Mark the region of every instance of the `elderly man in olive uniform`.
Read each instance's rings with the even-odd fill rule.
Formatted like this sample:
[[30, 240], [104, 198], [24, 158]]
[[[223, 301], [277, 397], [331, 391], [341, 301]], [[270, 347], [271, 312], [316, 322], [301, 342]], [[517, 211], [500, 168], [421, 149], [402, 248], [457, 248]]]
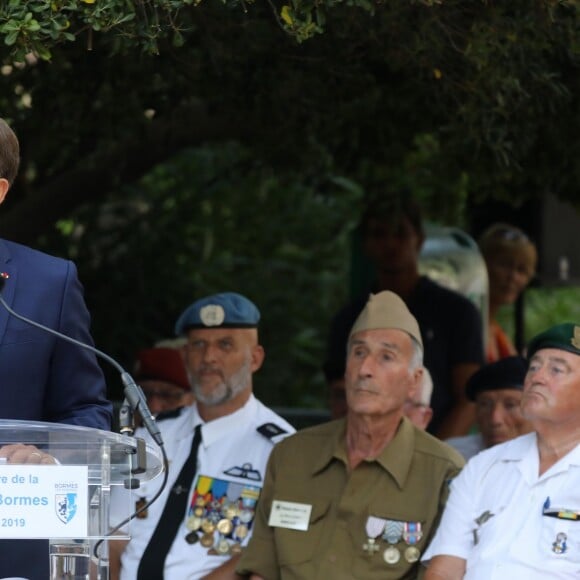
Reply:
[[458, 472], [464, 462], [457, 452], [414, 426], [404, 415], [404, 403], [413, 396], [422, 378], [422, 343], [419, 327], [402, 300], [393, 292], [385, 291], [371, 296], [355, 323], [349, 336], [345, 379], [348, 410], [347, 417], [302, 431], [278, 444], [270, 457], [263, 490], [256, 514], [254, 534], [237, 568], [238, 573], [269, 580], [335, 580], [416, 578], [419, 571], [419, 559], [437, 524], [447, 496], [449, 482]]

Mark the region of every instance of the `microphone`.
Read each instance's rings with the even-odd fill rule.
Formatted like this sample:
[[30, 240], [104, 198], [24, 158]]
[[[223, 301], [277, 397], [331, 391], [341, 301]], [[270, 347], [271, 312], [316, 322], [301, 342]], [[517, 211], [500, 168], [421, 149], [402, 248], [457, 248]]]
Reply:
[[[147, 405], [146, 398], [142, 390], [135, 382], [132, 376], [114, 359], [102, 351], [89, 344], [86, 344], [23, 316], [14, 311], [6, 302], [2, 295], [2, 291], [9, 276], [7, 273], [0, 273], [0, 304], [7, 310], [9, 314], [22, 321], [70, 343], [92, 352], [97, 356], [105, 360], [119, 372], [124, 388], [125, 399], [129, 404], [132, 411], [139, 411], [145, 427], [153, 439], [163, 449], [164, 443], [159, 428]], [[132, 435], [132, 429], [128, 427], [128, 422], [125, 418], [122, 422], [124, 431], [130, 431]], [[125, 403], [123, 406], [126, 416], [130, 416], [130, 411], [126, 409]]]

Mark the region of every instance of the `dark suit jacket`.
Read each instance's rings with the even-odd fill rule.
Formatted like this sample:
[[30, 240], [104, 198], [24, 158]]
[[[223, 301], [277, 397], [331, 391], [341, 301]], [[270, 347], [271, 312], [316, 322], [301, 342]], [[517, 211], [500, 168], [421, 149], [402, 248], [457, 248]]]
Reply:
[[[111, 406], [106, 397], [106, 386], [102, 372], [93, 353], [64, 341], [13, 317], [0, 304], [0, 419], [12, 419], [66, 423], [109, 430], [111, 420]], [[0, 239], [0, 273], [9, 274], [1, 294], [11, 308], [22, 315], [85, 343], [93, 344], [89, 330], [90, 317], [83, 298], [83, 290], [72, 262], [50, 256], [23, 246]], [[19, 576], [35, 580], [45, 580], [49, 577], [47, 543], [43, 541], [11, 541], [0, 541], [0, 577]]]

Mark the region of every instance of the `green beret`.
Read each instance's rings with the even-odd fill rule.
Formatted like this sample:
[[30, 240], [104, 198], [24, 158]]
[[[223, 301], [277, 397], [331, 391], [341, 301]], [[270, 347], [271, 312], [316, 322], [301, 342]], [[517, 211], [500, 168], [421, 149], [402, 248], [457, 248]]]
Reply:
[[528, 345], [527, 354], [529, 359], [539, 350], [549, 348], [563, 350], [580, 356], [580, 325], [572, 323], [564, 323], [552, 327], [544, 331], [533, 338]]

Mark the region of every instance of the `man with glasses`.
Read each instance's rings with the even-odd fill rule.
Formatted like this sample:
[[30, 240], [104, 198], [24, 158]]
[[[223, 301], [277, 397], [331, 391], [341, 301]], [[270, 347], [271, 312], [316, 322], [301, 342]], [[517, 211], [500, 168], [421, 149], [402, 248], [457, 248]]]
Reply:
[[191, 404], [194, 399], [184, 363], [183, 354], [180, 349], [167, 347], [156, 347], [142, 350], [138, 353], [134, 375], [146, 398], [149, 409], [154, 416], [172, 410]]

